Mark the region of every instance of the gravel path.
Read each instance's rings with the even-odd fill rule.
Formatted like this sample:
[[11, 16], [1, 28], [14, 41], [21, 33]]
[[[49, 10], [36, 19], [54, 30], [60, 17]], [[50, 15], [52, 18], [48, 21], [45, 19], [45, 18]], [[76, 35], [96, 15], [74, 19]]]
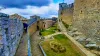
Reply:
[[37, 31], [37, 32], [33, 34], [34, 35], [30, 38], [31, 44], [31, 51], [33, 56], [43, 56], [43, 55], [39, 47], [40, 40], [39, 31]]
[[27, 42], [28, 40], [27, 35], [28, 34], [24, 33], [19, 45], [17, 50], [15, 56], [27, 56]]

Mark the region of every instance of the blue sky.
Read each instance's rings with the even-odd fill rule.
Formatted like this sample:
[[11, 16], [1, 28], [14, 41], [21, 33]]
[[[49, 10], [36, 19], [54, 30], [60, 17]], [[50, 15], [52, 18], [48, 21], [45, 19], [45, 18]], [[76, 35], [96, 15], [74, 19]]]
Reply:
[[[15, 13], [19, 13], [18, 14], [28, 18], [32, 15], [38, 15], [42, 17], [51, 17], [56, 16], [57, 17], [59, 5], [58, 4], [64, 1], [62, 0], [1, 0], [0, 3], [0, 8], [6, 7], [5, 8], [7, 9], [4, 9], [0, 10], [0, 12], [2, 12], [10, 15]], [[73, 0], [65, 0], [64, 2], [68, 3], [69, 4], [75, 1]]]

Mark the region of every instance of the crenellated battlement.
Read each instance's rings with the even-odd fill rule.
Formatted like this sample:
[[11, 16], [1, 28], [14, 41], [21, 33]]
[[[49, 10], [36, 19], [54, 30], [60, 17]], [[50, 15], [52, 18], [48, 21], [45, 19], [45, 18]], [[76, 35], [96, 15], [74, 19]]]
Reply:
[[60, 11], [72, 8], [74, 7], [74, 6], [73, 2], [72, 4], [63, 3], [59, 3], [59, 9]]

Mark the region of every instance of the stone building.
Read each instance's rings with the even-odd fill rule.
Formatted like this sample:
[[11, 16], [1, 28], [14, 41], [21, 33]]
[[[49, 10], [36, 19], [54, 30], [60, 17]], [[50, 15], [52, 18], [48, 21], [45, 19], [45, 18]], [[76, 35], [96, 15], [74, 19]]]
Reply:
[[37, 30], [41, 30], [42, 28], [42, 24], [43, 24], [41, 20], [40, 16], [34, 15], [35, 16], [30, 16], [30, 19], [36, 19], [37, 20], [36, 24], [37, 22]]
[[30, 16], [30, 18], [28, 22], [28, 31], [30, 36], [38, 30], [41, 30], [42, 29], [42, 25], [43, 25], [41, 20], [40, 17], [41, 16], [33, 15], [35, 16]]
[[28, 29], [30, 36], [38, 30], [45, 29], [46, 29], [50, 27], [56, 23], [57, 19], [56, 17], [45, 19], [41, 19], [40, 16], [34, 15], [35, 16], [30, 16], [30, 18], [28, 24]]
[[37, 30], [46, 29], [50, 27], [56, 22], [57, 18], [54, 17], [49, 19], [41, 19], [40, 16], [34, 15], [35, 16], [30, 16], [30, 18], [27, 24], [28, 24], [28, 31], [30, 36], [36, 32]]
[[46, 29], [54, 25], [55, 24], [57, 19], [55, 20], [54, 20], [50, 18], [48, 19], [43, 19], [41, 20], [43, 24], [42, 26], [44, 30], [45, 29]]
[[68, 5], [66, 4], [68, 3], [60, 3], [59, 6], [59, 14], [58, 15], [60, 20], [64, 22], [69, 25], [73, 24], [72, 23], [73, 15], [74, 4], [73, 3]]
[[23, 33], [23, 23], [18, 19], [11, 19], [10, 20], [9, 15], [2, 13], [0, 13], [0, 55], [3, 56], [14, 56], [16, 52], [17, 48], [19, 44], [19, 42]]
[[97, 41], [99, 41], [100, 44], [100, 0], [75, 0], [74, 9], [73, 22], [73, 26], [79, 30], [77, 31], [80, 31], [81, 32], [89, 38], [92, 38], [92, 40]]

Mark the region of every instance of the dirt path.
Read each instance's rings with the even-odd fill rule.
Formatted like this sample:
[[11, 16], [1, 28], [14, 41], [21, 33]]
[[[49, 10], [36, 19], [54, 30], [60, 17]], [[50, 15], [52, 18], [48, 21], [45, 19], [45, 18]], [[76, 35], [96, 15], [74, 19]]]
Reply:
[[23, 34], [23, 36], [21, 40], [17, 50], [15, 56], [27, 56], [27, 43], [28, 39], [27, 38], [27, 34], [25, 34], [27, 33]]
[[62, 32], [58, 32], [47, 36], [45, 36], [44, 35], [45, 39], [47, 39], [53, 36], [58, 34], [62, 34]]
[[37, 32], [33, 34], [34, 35], [30, 38], [31, 46], [31, 51], [33, 56], [43, 56], [43, 55], [39, 47], [40, 40], [39, 31], [37, 31]]

